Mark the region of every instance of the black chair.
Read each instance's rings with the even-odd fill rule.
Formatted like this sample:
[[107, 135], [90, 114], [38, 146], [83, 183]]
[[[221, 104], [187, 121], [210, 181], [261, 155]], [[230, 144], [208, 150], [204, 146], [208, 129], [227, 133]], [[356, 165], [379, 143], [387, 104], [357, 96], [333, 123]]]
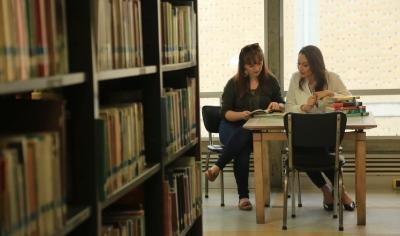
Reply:
[[[333, 186], [335, 195], [333, 206], [333, 217], [337, 218], [337, 211], [339, 211], [339, 230], [343, 231], [343, 211], [341, 197], [343, 188], [342, 171], [342, 167], [344, 163], [344, 158], [339, 155], [339, 147], [344, 135], [347, 119], [345, 113], [336, 112], [331, 113], [317, 114], [311, 114], [289, 113], [284, 116], [284, 123], [286, 134], [288, 138], [288, 159], [284, 166], [284, 194], [283, 199], [284, 203], [283, 214], [283, 230], [287, 230], [287, 205], [289, 178], [289, 173], [292, 173], [291, 177], [292, 203], [292, 217], [296, 217], [295, 210], [295, 171], [320, 171], [329, 169], [333, 169], [335, 174]], [[341, 206], [338, 209], [337, 205]]]
[[[208, 140], [209, 140], [207, 148], [208, 148], [206, 159], [205, 167], [207, 172], [209, 165], [209, 160], [211, 155], [214, 154], [221, 155], [223, 151], [223, 145], [213, 144], [213, 134], [219, 133], [219, 126], [221, 119], [221, 106], [202, 106], [202, 113], [204, 125], [209, 135]], [[224, 186], [223, 171], [221, 170], [219, 174], [220, 178], [221, 188], [221, 206], [225, 206], [224, 201]], [[205, 197], [208, 198], [208, 180], [205, 176]]]

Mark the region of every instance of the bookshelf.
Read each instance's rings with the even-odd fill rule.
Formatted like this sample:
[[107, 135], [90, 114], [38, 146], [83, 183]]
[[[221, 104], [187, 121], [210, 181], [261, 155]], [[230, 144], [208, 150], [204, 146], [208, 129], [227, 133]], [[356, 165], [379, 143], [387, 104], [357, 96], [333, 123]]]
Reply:
[[[0, 137], [23, 136], [19, 140], [30, 139], [32, 134], [47, 132], [54, 136], [55, 163], [60, 170], [59, 182], [49, 182], [44, 186], [61, 186], [52, 196], [60, 201], [51, 204], [55, 209], [51, 215], [61, 212], [62, 216], [57, 228], [52, 228], [40, 220], [29, 220], [29, 214], [24, 218], [22, 213], [6, 233], [31, 230], [29, 224], [37, 224], [40, 232], [47, 232], [51, 235], [101, 235], [109, 212], [116, 209], [129, 211], [140, 204], [145, 224], [145, 235], [168, 235], [165, 230], [172, 221], [166, 218], [163, 183], [166, 179], [168, 172], [180, 160], [189, 156], [200, 162], [199, 97], [197, 42], [197, 1], [168, 1], [168, 12], [162, 7], [166, 4], [160, 0], [114, 0], [110, 1], [90, 0], [75, 1], [61, 0], [39, 0], [32, 2], [17, 0], [1, 2], [0, 7], [0, 28], [4, 37], [0, 39], [0, 48], [21, 47], [21, 55], [6, 54], [1, 56], [0, 64], [0, 106], [7, 109], [7, 115], [0, 117]], [[192, 203], [184, 212], [191, 215], [190, 219], [174, 233], [178, 235], [202, 235], [201, 199], [186, 194], [179, 197]], [[6, 142], [0, 138], [0, 178], [11, 172], [8, 163], [29, 171], [28, 164], [14, 161], [10, 151], [4, 151]], [[192, 186], [201, 171], [186, 167], [187, 173], [178, 174], [191, 181], [180, 182], [180, 191], [189, 189], [198, 191], [199, 184]], [[22, 53], [23, 44], [33, 47], [47, 47], [43, 55], [33, 48]], [[54, 223], [58, 218], [53, 219], [48, 211], [37, 213]], [[48, 165], [43, 172], [54, 177], [58, 176]], [[11, 20], [10, 9], [17, 12], [15, 20]], [[1, 216], [8, 216], [6, 210], [2, 205]], [[18, 45], [10, 44], [16, 37]], [[18, 189], [19, 199], [25, 199]], [[17, 33], [12, 33], [12, 28], [17, 28]], [[25, 69], [31, 72], [27, 77]], [[22, 25], [23, 17], [28, 17]], [[30, 191], [26, 190], [27, 200]], [[36, 25], [36, 32], [31, 32]]]

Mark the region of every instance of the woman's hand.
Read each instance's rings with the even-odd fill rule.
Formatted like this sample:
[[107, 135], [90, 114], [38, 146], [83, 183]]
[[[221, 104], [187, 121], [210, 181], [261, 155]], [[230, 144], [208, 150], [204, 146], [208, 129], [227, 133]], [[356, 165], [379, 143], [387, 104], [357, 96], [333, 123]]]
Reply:
[[267, 109], [273, 111], [282, 111], [284, 107], [284, 105], [276, 102], [272, 102], [268, 105]]
[[241, 113], [240, 111], [241, 119], [246, 120], [248, 120], [250, 118], [251, 114], [251, 112], [249, 111], [242, 111]]
[[334, 93], [332, 91], [328, 90], [323, 90], [325, 91], [319, 91], [314, 93], [314, 95], [316, 95], [318, 100], [320, 100], [326, 97], [330, 97], [334, 96]]
[[317, 102], [317, 95], [315, 94], [311, 96], [307, 99], [307, 100], [306, 104], [301, 105], [300, 109], [305, 112], [310, 112], [314, 106]]
[[317, 102], [318, 96], [315, 94], [311, 96], [307, 99], [306, 105], [311, 106], [313, 107]]

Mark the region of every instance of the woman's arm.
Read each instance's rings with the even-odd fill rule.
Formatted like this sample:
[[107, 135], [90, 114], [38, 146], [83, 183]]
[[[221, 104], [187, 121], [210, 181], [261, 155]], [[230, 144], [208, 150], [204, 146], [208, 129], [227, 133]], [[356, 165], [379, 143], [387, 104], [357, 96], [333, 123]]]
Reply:
[[328, 89], [334, 93], [333, 96], [342, 95], [351, 95], [350, 91], [348, 90], [342, 81], [339, 75], [335, 73], [331, 72], [330, 71], [328, 78]]
[[243, 120], [248, 120], [250, 117], [251, 112], [249, 111], [236, 112], [231, 110], [228, 110], [225, 114], [225, 119], [232, 122]]
[[222, 117], [228, 121], [234, 122], [236, 121], [245, 120], [249, 119], [251, 111], [242, 111], [240, 112], [234, 111], [234, 107], [236, 96], [238, 96], [235, 91], [234, 79], [230, 79], [227, 83], [224, 89], [221, 101], [221, 113]]
[[276, 78], [272, 76], [269, 78], [271, 81], [271, 86], [270, 84], [271, 92], [271, 96], [270, 98], [272, 102], [271, 101], [266, 109], [278, 111], [283, 111], [285, 106], [285, 102], [281, 94], [280, 86]]
[[336, 94], [330, 90], [324, 90], [322, 91], [314, 92], [314, 95], [316, 95], [318, 100], [320, 100], [326, 97], [332, 97]]
[[297, 73], [293, 74], [290, 81], [289, 88], [287, 93], [286, 98], [285, 110], [289, 112], [296, 112], [300, 113], [304, 111], [301, 110], [301, 105], [303, 105], [304, 104], [299, 104], [299, 102], [296, 97], [296, 90], [299, 90], [298, 85], [298, 79], [296, 79], [296, 74]]

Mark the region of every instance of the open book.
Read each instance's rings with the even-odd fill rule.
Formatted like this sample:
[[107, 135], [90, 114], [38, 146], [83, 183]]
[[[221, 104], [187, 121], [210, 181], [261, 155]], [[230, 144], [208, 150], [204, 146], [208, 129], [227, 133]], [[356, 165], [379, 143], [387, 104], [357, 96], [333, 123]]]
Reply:
[[265, 109], [258, 109], [253, 111], [249, 114], [252, 116], [259, 115], [271, 115], [269, 116], [277, 115], [281, 115], [285, 114], [283, 112], [279, 110], [267, 109], [263, 110]]

